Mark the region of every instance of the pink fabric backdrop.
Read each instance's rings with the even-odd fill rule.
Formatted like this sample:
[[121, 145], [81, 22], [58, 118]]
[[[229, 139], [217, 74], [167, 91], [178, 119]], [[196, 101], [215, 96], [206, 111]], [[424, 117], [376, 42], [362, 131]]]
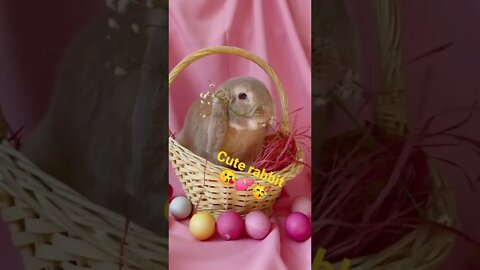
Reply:
[[[239, 0], [202, 0], [198, 1], [177, 0], [170, 1], [169, 34], [169, 64], [170, 70], [187, 55], [195, 51], [209, 46], [224, 45], [240, 47], [260, 56], [268, 62], [277, 73], [285, 88], [289, 101], [289, 111], [303, 108], [297, 115], [297, 127], [310, 126], [310, 102], [311, 98], [310, 71], [311, 32], [310, 9], [310, 1], [269, 0], [265, 1]], [[287, 184], [285, 188], [290, 196], [278, 199], [274, 216], [270, 219], [274, 225], [273, 230], [266, 239], [259, 241], [248, 239], [226, 242], [217, 237], [204, 243], [193, 239], [188, 230], [188, 221], [178, 222], [171, 219], [169, 239], [170, 269], [178, 270], [185, 269], [309, 269], [311, 264], [310, 239], [303, 243], [297, 243], [291, 240], [284, 234], [283, 223], [289, 209], [289, 201], [296, 195], [310, 196], [311, 187], [308, 167], [299, 177]], [[276, 91], [272, 83], [263, 71], [256, 65], [242, 58], [229, 56], [210, 56], [196, 62], [186, 69], [175, 81], [170, 98], [170, 127], [175, 133], [181, 129], [188, 106], [198, 97], [199, 93], [209, 91], [209, 80], [217, 84], [233, 76], [253, 76], [264, 81], [271, 90]], [[174, 195], [182, 195], [183, 191], [175, 174], [171, 168], [170, 173], [170, 181], [174, 187]], [[305, 152], [306, 162], [310, 164], [310, 152]], [[278, 96], [272, 92], [278, 104]], [[293, 114], [290, 120], [294, 121]]]

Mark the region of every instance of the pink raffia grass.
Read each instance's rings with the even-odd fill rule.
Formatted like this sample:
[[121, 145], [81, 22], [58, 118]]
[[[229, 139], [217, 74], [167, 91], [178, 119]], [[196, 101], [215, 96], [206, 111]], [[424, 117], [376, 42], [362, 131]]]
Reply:
[[[340, 106], [356, 124], [358, 130], [331, 139], [324, 143], [320, 155], [320, 170], [313, 170], [312, 233], [312, 248], [314, 252], [321, 247], [327, 249], [326, 259], [330, 261], [338, 261], [344, 258], [352, 258], [371, 255], [393, 244], [413, 230], [423, 227], [450, 233], [469, 242], [480, 250], [480, 242], [455, 229], [428, 219], [426, 213], [435, 192], [445, 192], [432, 186], [429, 163], [433, 161], [451, 166], [461, 171], [470, 184], [471, 188], [475, 189], [476, 183], [461, 165], [446, 157], [432, 157], [428, 152], [431, 148], [457, 146], [461, 144], [471, 145], [476, 154], [480, 157], [480, 140], [459, 134], [455, 131], [470, 122], [474, 112], [480, 111], [476, 102], [468, 108], [454, 108], [439, 113], [427, 119], [423, 119], [427, 102], [432, 93], [432, 80], [435, 68], [429, 66], [426, 71], [423, 89], [415, 114], [422, 124], [414, 128], [408, 134], [395, 136], [385, 134], [380, 127], [372, 125], [361, 126], [353, 115], [344, 107]], [[468, 111], [468, 116], [459, 122], [436, 131], [432, 131], [433, 124], [443, 116]], [[453, 45], [452, 41], [424, 53], [406, 62], [407, 65], [421, 61], [435, 54], [441, 53]], [[357, 113], [373, 102], [380, 93], [366, 91], [365, 87], [360, 87], [364, 93], [366, 100]]]
[[[429, 220], [424, 213], [429, 206], [433, 190], [429, 167], [429, 160], [435, 160], [459, 169], [474, 189], [476, 183], [461, 166], [448, 158], [430, 156], [426, 150], [431, 148], [457, 145], [461, 143], [469, 143], [480, 157], [480, 141], [463, 135], [455, 134], [456, 130], [466, 124], [480, 108], [475, 103], [471, 107], [461, 109], [469, 113], [465, 119], [437, 131], [430, 131], [432, 122], [440, 117], [443, 113], [432, 117], [414, 133], [400, 136], [387, 135], [376, 126], [369, 126], [364, 130], [333, 138], [326, 142], [321, 152], [321, 171], [313, 181], [312, 238], [313, 250], [323, 247], [329, 251], [326, 259], [336, 261], [346, 258], [353, 258], [373, 254], [395, 243], [408, 233], [423, 226], [452, 233], [475, 244], [469, 237], [456, 230]], [[445, 138], [450, 140], [440, 143], [432, 143], [428, 141], [435, 138]]]
[[[271, 126], [272, 134], [266, 136], [261, 154], [254, 160], [254, 166], [260, 169], [264, 169], [267, 171], [278, 171], [288, 166], [293, 163], [301, 163], [307, 166], [303, 161], [297, 160], [297, 145], [307, 148], [305, 141], [311, 139], [308, 135], [309, 128], [295, 128], [295, 120], [294, 123], [294, 127], [290, 134], [286, 135], [279, 131], [280, 124], [278, 122]], [[298, 109], [290, 113], [291, 114], [297, 112], [302, 109]]]
[[19, 150], [22, 144], [22, 136], [24, 127], [22, 127], [15, 131], [16, 132], [11, 131], [9, 132], [10, 136], [7, 139], [12, 145], [16, 150]]
[[[16, 131], [14, 131], [7, 121], [2, 117], [3, 123], [6, 129], [6, 140], [17, 150], [19, 150], [22, 144], [22, 137], [24, 128], [23, 126]], [[0, 108], [0, 114], [3, 115], [3, 113]]]
[[[314, 180], [313, 187], [313, 192], [322, 194], [313, 196], [313, 234], [314, 251], [319, 247], [325, 247], [328, 251], [329, 260], [334, 261], [343, 257], [355, 257], [372, 254], [395, 242], [403, 235], [409, 232], [410, 228], [404, 228], [402, 220], [407, 217], [418, 217], [417, 207], [423, 207], [428, 200], [429, 182], [424, 180], [428, 175], [425, 154], [418, 149], [405, 159], [403, 169], [398, 177], [403, 181], [389, 181], [389, 177], [397, 163], [398, 157], [404, 148], [405, 142], [399, 138], [384, 140], [376, 129], [370, 134], [379, 141], [381, 146], [372, 152], [366, 144], [360, 147], [354, 143], [361, 140], [362, 134], [357, 137], [338, 138], [327, 142], [324, 157], [329, 156], [323, 163], [322, 169], [326, 172], [325, 176]], [[385, 195], [385, 199], [379, 208], [374, 205], [383, 191]], [[404, 191], [408, 189], [409, 195]]]

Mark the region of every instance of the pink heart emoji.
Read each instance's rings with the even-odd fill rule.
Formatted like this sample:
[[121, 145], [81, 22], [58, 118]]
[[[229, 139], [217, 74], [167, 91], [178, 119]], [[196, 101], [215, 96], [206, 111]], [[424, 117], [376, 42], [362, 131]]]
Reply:
[[253, 184], [254, 180], [252, 179], [238, 179], [235, 184], [235, 190], [242, 191], [243, 191], [247, 190], [249, 186]]

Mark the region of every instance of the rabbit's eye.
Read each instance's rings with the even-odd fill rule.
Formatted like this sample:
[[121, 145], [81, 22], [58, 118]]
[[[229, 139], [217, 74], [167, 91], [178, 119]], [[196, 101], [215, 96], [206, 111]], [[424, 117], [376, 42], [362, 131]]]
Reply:
[[242, 100], [247, 98], [247, 94], [245, 93], [240, 93], [238, 96], [239, 99], [243, 99]]

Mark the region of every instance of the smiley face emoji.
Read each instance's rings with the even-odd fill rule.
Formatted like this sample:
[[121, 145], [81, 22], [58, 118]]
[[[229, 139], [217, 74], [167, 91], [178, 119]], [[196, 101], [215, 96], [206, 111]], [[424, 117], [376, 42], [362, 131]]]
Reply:
[[219, 178], [220, 182], [225, 185], [229, 186], [235, 183], [236, 179], [234, 172], [229, 170], [224, 170], [220, 173]]
[[253, 192], [253, 197], [258, 200], [262, 200], [266, 198], [268, 194], [269, 187], [265, 188], [264, 186], [258, 185], [254, 187]]

